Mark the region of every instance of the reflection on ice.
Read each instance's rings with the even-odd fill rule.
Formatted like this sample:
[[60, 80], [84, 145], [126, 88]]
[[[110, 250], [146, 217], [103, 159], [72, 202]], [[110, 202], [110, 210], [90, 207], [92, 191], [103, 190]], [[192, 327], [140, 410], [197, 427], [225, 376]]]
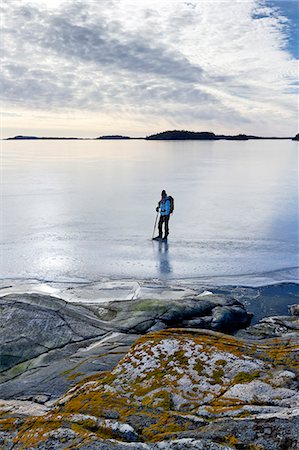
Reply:
[[158, 270], [159, 272], [162, 277], [171, 274], [172, 270], [171, 264], [170, 263], [169, 246], [168, 241], [158, 241], [153, 243], [153, 245], [158, 247], [158, 253], [156, 250], [156, 254], [158, 262]]

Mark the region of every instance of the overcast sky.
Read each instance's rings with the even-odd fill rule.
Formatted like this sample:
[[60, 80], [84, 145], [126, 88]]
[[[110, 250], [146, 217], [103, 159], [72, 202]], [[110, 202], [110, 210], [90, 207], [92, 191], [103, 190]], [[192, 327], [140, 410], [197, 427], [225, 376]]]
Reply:
[[0, 78], [0, 89], [2, 100], [2, 137], [22, 134], [93, 137], [105, 134], [124, 134], [132, 136], [141, 136], [169, 129], [183, 129], [221, 133], [249, 133], [272, 136], [288, 136], [298, 133], [298, 49], [298, 1], [230, 0], [40, 0], [2, 0], [1, 49], [2, 68]]

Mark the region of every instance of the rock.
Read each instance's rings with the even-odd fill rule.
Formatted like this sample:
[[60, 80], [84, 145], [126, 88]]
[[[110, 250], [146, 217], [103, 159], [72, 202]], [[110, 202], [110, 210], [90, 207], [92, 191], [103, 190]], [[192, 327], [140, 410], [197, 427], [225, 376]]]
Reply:
[[166, 327], [200, 326], [201, 324], [206, 328], [213, 328], [222, 331], [233, 331], [243, 327], [250, 321], [251, 316], [247, 313], [245, 308], [240, 302], [229, 297], [207, 293], [206, 295], [200, 295], [194, 298], [186, 298], [183, 300], [156, 300], [152, 299], [148, 300], [138, 299], [127, 301], [110, 302], [107, 304], [101, 304], [100, 318], [109, 317], [108, 321], [110, 326], [115, 328], [122, 332], [134, 332], [142, 334], [150, 330], [154, 331], [162, 329]]
[[128, 422], [137, 432], [142, 433], [143, 430], [157, 423], [157, 419], [153, 417], [149, 414], [131, 414], [128, 418]]
[[40, 404], [45, 404], [51, 397], [50, 393], [49, 395], [44, 394], [40, 394], [38, 395], [37, 395], [33, 397], [33, 401]]
[[[31, 294], [17, 295], [10, 294], [4, 297], [0, 298], [0, 306], [2, 318], [2, 329], [0, 335], [1, 350], [0, 365], [1, 371], [6, 370], [24, 361], [27, 361], [53, 349], [62, 348], [73, 342], [83, 341], [97, 336], [101, 336], [106, 333], [105, 329], [97, 318], [92, 316], [87, 310], [79, 306], [75, 308], [62, 300], [44, 295]], [[15, 334], [18, 329], [18, 335]]]
[[50, 430], [47, 434], [48, 438], [52, 439], [57, 440], [64, 443], [65, 441], [69, 441], [74, 439], [77, 437], [76, 433], [72, 430], [68, 428], [65, 428], [61, 427], [55, 430], [51, 431]]
[[218, 306], [213, 309], [211, 325], [211, 329], [219, 331], [235, 331], [235, 330], [246, 326], [250, 323], [251, 317], [246, 311], [243, 305], [239, 304], [238, 305], [226, 306], [220, 307]]
[[[298, 415], [281, 418], [273, 416], [268, 418], [244, 418], [237, 420], [232, 420], [228, 419], [210, 423], [201, 429], [200, 438], [203, 439], [231, 442], [233, 448], [248, 449], [279, 450], [298, 450], [298, 426], [299, 424]], [[267, 433], [264, 432], [267, 428]], [[271, 432], [269, 435], [269, 428]]]
[[251, 340], [279, 337], [291, 338], [298, 342], [299, 320], [299, 316], [295, 315], [291, 316], [277, 316], [265, 318], [255, 325], [251, 326], [244, 330], [239, 330], [236, 334], [237, 336], [242, 338]]
[[[101, 371], [111, 370], [125, 354], [131, 344], [142, 334], [172, 327], [202, 328], [233, 331], [244, 325], [249, 317], [243, 305], [230, 297], [221, 295], [214, 295], [206, 291], [193, 298], [187, 298], [170, 300], [164, 299], [137, 299], [103, 302], [99, 305], [79, 304], [69, 303], [61, 299], [42, 294], [8, 294], [0, 298], [0, 305], [4, 325], [0, 332], [1, 354], [0, 361], [1, 365], [0, 384], [4, 398], [11, 398], [49, 394], [54, 398], [62, 395], [74, 383], [86, 375]], [[14, 335], [18, 328], [18, 338]], [[179, 293], [173, 289], [174, 295]]]
[[232, 398], [246, 404], [252, 403], [291, 407], [299, 407], [299, 394], [294, 390], [286, 388], [274, 388], [268, 383], [258, 380], [254, 380], [245, 384], [237, 384], [228, 389], [223, 395], [222, 398]]
[[207, 329], [211, 329], [212, 317], [213, 316], [205, 316], [200, 318], [188, 320], [181, 321], [184, 328], [194, 328]]
[[67, 345], [62, 349], [55, 349], [32, 360], [24, 366], [17, 365], [9, 371], [3, 372], [0, 377], [2, 381], [0, 385], [1, 394], [2, 398], [19, 398], [24, 396], [31, 400], [42, 392], [51, 393], [53, 399], [57, 398], [65, 393], [73, 384], [77, 382], [86, 375], [102, 371], [112, 370], [121, 358], [124, 357], [130, 346], [139, 336], [135, 335], [107, 333], [105, 338], [97, 338]]
[[167, 328], [167, 325], [161, 321], [160, 320], [156, 320], [154, 324], [146, 331], [149, 332], [153, 332], [162, 330]]
[[152, 450], [231, 450], [233, 447], [226, 445], [222, 445], [208, 440], [187, 438], [185, 439], [176, 440], [168, 442], [160, 442], [149, 447]]
[[[262, 448], [269, 450], [297, 449], [299, 443], [297, 430], [299, 414], [296, 355], [297, 347], [293, 342], [282, 338], [263, 341], [247, 342], [236, 337], [209, 330], [167, 329], [140, 337], [127, 354], [110, 373], [100, 373], [78, 383], [45, 415], [40, 417], [38, 424], [38, 440], [33, 448], [41, 450], [52, 448], [66, 449], [60, 437], [61, 429], [71, 429], [76, 435], [66, 436], [66, 446], [76, 447], [79, 442], [82, 449], [136, 449], [140, 450], [179, 449], [201, 449]], [[3, 442], [8, 445], [13, 435], [18, 442], [16, 450], [36, 432], [37, 420], [28, 416], [16, 429], [13, 421], [7, 422], [3, 418], [4, 426], [12, 428], [10, 433], [2, 436]]]
[[114, 410], [106, 410], [108, 411], [104, 411], [104, 417], [107, 419], [119, 419], [120, 416], [118, 412]]
[[[93, 311], [79, 304], [74, 305], [57, 298], [39, 294], [11, 294], [0, 298], [0, 308], [3, 319], [3, 325], [0, 331], [1, 354], [0, 359], [1, 367], [0, 380], [1, 396], [6, 399], [25, 397], [30, 400], [39, 395], [49, 394], [56, 398], [66, 392], [71, 385], [82, 376], [101, 370], [111, 370], [117, 363], [138, 336], [131, 334], [114, 333], [112, 328], [96, 316]], [[18, 338], [14, 335], [18, 329]], [[80, 371], [75, 368], [80, 364]]]
[[[231, 336], [217, 331], [234, 332], [248, 323], [250, 316], [238, 300], [225, 295], [202, 292], [202, 294], [172, 299], [163, 298], [146, 300], [139, 298], [106, 301], [99, 304], [72, 304], [60, 299], [38, 294], [11, 295], [0, 298], [0, 307], [7, 319], [0, 337], [5, 349], [1, 378], [1, 394], [14, 399], [0, 401], [1, 422], [0, 443], [2, 449], [21, 449], [25, 443], [38, 450], [77, 448], [84, 450], [176, 450], [195, 449], [216, 450], [238, 448], [262, 448], [266, 450], [294, 450], [298, 448], [298, 427], [299, 409], [296, 355], [299, 329], [296, 304], [291, 306], [294, 315], [264, 318], [261, 322]], [[19, 339], [13, 340], [13, 319], [19, 331]], [[55, 403], [58, 394], [63, 396]]]
[[[178, 439], [171, 441], [164, 441], [157, 443], [147, 444], [139, 442], [137, 443], [123, 443], [116, 440], [103, 440], [92, 436], [89, 443], [83, 443], [79, 441], [79, 446], [73, 447], [74, 448], [80, 448], [80, 450], [232, 450], [233, 447], [226, 445], [222, 445], [208, 440], [187, 438], [183, 439]], [[45, 442], [41, 443], [34, 447], [35, 450], [61, 450], [69, 448], [71, 441], [76, 444], [76, 437], [71, 438], [75, 433], [68, 429], [61, 428], [56, 431], [48, 433], [48, 438]], [[12, 441], [10, 446], [3, 447], [3, 450], [11, 450], [14, 445]], [[1, 439], [0, 435], [0, 444], [2, 444]]]
[[293, 388], [297, 388], [296, 375], [295, 373], [288, 370], [281, 370], [273, 374], [273, 378], [271, 380], [271, 384], [276, 387], [281, 387], [283, 386]]
[[99, 419], [95, 416], [83, 414], [76, 414], [71, 416], [71, 420], [73, 423], [77, 423], [91, 430], [96, 430], [99, 428], [106, 430], [110, 430], [115, 436], [129, 442], [134, 442], [138, 441], [138, 436], [133, 427], [127, 423], [124, 423], [117, 420], [107, 419]]
[[28, 401], [14, 400], [6, 400], [0, 399], [0, 411], [1, 415], [15, 416], [41, 416], [45, 414], [49, 411], [49, 408], [43, 405], [37, 404], [33, 402]]
[[290, 305], [289, 308], [289, 310], [292, 316], [299, 316], [299, 304], [293, 304], [295, 305]]
[[33, 396], [31, 395], [21, 395], [19, 396], [15, 399], [22, 401], [33, 401]]

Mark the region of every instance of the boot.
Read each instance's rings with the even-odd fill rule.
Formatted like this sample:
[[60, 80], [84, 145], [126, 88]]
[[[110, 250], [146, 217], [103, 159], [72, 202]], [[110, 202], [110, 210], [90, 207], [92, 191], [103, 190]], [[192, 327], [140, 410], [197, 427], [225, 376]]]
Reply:
[[154, 237], [153, 240], [162, 240], [162, 235], [157, 235], [159, 236]]

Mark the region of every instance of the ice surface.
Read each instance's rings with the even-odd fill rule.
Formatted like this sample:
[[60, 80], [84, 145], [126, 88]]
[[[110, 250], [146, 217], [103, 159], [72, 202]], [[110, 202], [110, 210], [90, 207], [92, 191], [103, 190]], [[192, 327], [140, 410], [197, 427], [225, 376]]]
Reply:
[[[2, 218], [1, 277], [58, 281], [65, 282], [110, 279], [155, 279], [159, 280], [196, 279], [213, 284], [263, 284], [296, 280], [298, 263], [298, 213], [297, 143], [290, 141], [201, 142], [107, 141], [4, 141], [2, 153]], [[156, 213], [155, 209], [162, 188], [175, 197], [175, 211], [170, 220], [170, 234], [168, 243], [155, 242], [151, 240]], [[123, 291], [123, 298], [136, 294], [136, 288]]]

